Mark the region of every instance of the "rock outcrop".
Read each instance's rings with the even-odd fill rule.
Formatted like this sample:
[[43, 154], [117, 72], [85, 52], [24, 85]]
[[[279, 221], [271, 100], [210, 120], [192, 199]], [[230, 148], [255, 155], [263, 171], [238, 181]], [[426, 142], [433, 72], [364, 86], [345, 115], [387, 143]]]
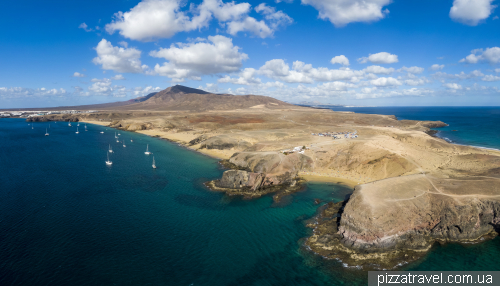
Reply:
[[404, 177], [387, 179], [357, 187], [342, 211], [335, 214], [334, 223], [330, 219], [318, 224], [314, 235], [308, 239], [307, 244], [314, 251], [323, 255], [343, 260], [346, 264], [371, 266], [377, 268], [391, 268], [399, 263], [406, 262], [419, 258], [436, 242], [470, 242], [479, 241], [483, 236], [496, 235], [500, 227], [500, 201], [499, 180], [493, 177], [487, 178], [453, 178], [428, 174], [417, 174]]
[[236, 170], [229, 170], [224, 172], [221, 179], [208, 182], [208, 185], [212, 190], [223, 191], [231, 195], [241, 195], [247, 198], [253, 198], [261, 196], [268, 193], [279, 192], [275, 198], [276, 200], [285, 194], [300, 190], [300, 184], [297, 184], [297, 173], [301, 170], [310, 169], [312, 165], [312, 160], [308, 157], [301, 154], [296, 154], [286, 155], [275, 152], [242, 152], [236, 153], [228, 160], [227, 166], [231, 166]]

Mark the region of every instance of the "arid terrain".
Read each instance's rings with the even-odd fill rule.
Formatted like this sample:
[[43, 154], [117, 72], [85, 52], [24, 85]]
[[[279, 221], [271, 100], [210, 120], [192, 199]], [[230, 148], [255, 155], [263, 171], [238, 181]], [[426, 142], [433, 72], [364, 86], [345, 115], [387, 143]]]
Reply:
[[247, 96], [216, 95], [175, 85], [144, 100], [113, 107], [92, 107], [99, 112], [83, 114], [46, 115], [29, 119], [35, 121], [83, 121], [165, 138], [207, 155], [222, 159], [224, 164], [230, 168], [221, 179], [209, 183], [212, 189], [245, 196], [250, 198], [273, 192], [281, 194], [296, 190], [301, 180], [331, 181], [346, 184], [354, 188], [352, 196], [341, 204], [330, 204], [323, 206], [313, 225], [314, 233], [306, 242], [306, 246], [325, 257], [338, 258], [350, 265], [362, 265], [385, 268], [416, 259], [436, 242], [479, 241], [483, 236], [495, 235], [500, 226], [500, 152], [452, 144], [430, 135], [430, 128], [446, 126], [444, 122], [398, 120], [393, 116], [358, 114], [296, 106], [268, 97], [251, 95]]

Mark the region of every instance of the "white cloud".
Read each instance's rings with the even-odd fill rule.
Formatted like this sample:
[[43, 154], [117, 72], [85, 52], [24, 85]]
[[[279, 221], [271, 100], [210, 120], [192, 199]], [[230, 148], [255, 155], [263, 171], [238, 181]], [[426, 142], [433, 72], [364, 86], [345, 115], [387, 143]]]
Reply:
[[368, 73], [377, 74], [384, 74], [388, 75], [394, 72], [396, 70], [393, 68], [385, 68], [380, 66], [374, 65], [368, 67], [363, 70], [364, 71]]
[[500, 68], [496, 68], [498, 69], [495, 69], [495, 72], [500, 73]]
[[479, 63], [477, 62], [481, 61], [488, 62], [491, 64], [495, 64], [500, 63], [500, 47], [493, 47], [491, 48], [487, 48], [486, 50], [480, 49], [476, 49], [471, 51], [471, 54], [466, 57], [465, 58], [460, 60], [459, 62], [463, 62], [471, 64]]
[[102, 79], [97, 79], [95, 78], [91, 80], [94, 83], [87, 89], [91, 92], [98, 95], [110, 95], [114, 89], [110, 86], [112, 85], [112, 81], [111, 80], [106, 78]]
[[68, 95], [68, 92], [63, 88], [56, 89], [56, 88], [52, 89], [48, 89], [43, 87], [41, 88], [31, 89], [33, 88], [13, 87], [8, 88], [6, 87], [0, 87], [0, 98], [5, 99], [31, 98], [37, 98], [56, 97], [60, 97]]
[[128, 43], [124, 41], [120, 41], [119, 43], [118, 41], [118, 44], [125, 48], [128, 48]]
[[456, 83], [447, 83], [443, 84], [443, 86], [453, 90], [461, 90], [462, 88], [462, 86]]
[[244, 60], [248, 59], [247, 54], [239, 52], [239, 46], [234, 46], [231, 39], [220, 35], [209, 36], [208, 40], [200, 38], [193, 42], [172, 44], [169, 48], [162, 48], [156, 51], [149, 52], [151, 56], [168, 60], [163, 66], [156, 65], [154, 71], [158, 74], [169, 77], [175, 80], [180, 81], [189, 78], [199, 80], [201, 75], [236, 72], [240, 69]]
[[315, 81], [327, 81], [350, 80], [356, 80], [357, 77], [363, 76], [364, 72], [352, 70], [348, 68], [334, 69], [330, 69], [322, 67], [317, 68], [313, 68], [311, 64], [306, 64], [300, 61], [295, 61], [292, 66], [292, 70], [290, 67], [283, 59], [275, 59], [268, 61], [259, 69], [259, 73], [270, 78], [281, 80], [290, 83], [311, 83]]
[[252, 68], [245, 68], [240, 74], [240, 78], [232, 78], [228, 75], [222, 78], [218, 79], [219, 84], [220, 83], [231, 83], [241, 85], [254, 85], [259, 84], [261, 83], [261, 79], [255, 77], [258, 71]]
[[98, 44], [95, 49], [98, 56], [93, 59], [93, 63], [97, 65], [100, 64], [103, 70], [112, 70], [117, 72], [126, 73], [141, 73], [148, 66], [141, 66], [140, 56], [142, 52], [134, 48], [130, 48], [116, 47], [106, 40], [102, 39]]
[[496, 81], [500, 81], [500, 76], [488, 75], [487, 75], [481, 79], [484, 81], [488, 81], [491, 82]]
[[429, 82], [427, 79], [423, 78], [418, 78], [420, 79], [411, 79], [405, 80], [405, 84], [411, 86], [420, 86], [424, 85]]
[[429, 69], [433, 71], [441, 70], [443, 69], [445, 65], [433, 64]]
[[392, 77], [381, 77], [370, 81], [371, 84], [378, 87], [387, 86], [395, 86], [402, 85], [402, 83], [398, 80]]
[[273, 31], [263, 20], [259, 21], [252, 17], [246, 17], [245, 19], [237, 21], [232, 21], [227, 24], [227, 32], [233, 36], [240, 32], [248, 31], [259, 37], [265, 38], [273, 35]]
[[391, 0], [334, 0], [336, 1], [328, 0], [301, 0], [302, 4], [312, 6], [319, 11], [319, 18], [326, 20], [327, 19], [337, 27], [342, 27], [353, 22], [374, 22], [384, 18], [384, 16], [390, 12], [386, 9], [382, 11], [383, 7], [391, 3]]
[[142, 87], [137, 87], [132, 90], [132, 94], [137, 97], [145, 96], [149, 94], [154, 92], [158, 92], [162, 90], [160, 87], [156, 87], [148, 86], [144, 88]]
[[113, 80], [125, 80], [125, 77], [123, 75], [119, 74], [117, 75], [116, 75], [110, 78]]
[[73, 75], [73, 77], [85, 77], [85, 75], [78, 72], [75, 72]]
[[394, 54], [392, 54], [385, 52], [379, 52], [381, 53], [371, 54], [367, 57], [363, 57], [358, 59], [358, 62], [362, 63], [366, 63], [369, 61], [376, 64], [388, 64], [397, 63], [398, 61], [398, 56]]
[[[213, 18], [217, 19], [222, 27], [227, 27], [227, 32], [233, 35], [241, 31], [248, 31], [262, 38], [272, 36], [277, 27], [289, 25], [292, 21], [290, 17], [281, 11], [276, 12], [274, 8], [262, 4], [257, 7], [256, 11], [262, 13], [268, 24], [263, 20], [258, 21], [254, 18], [249, 16], [251, 5], [248, 3], [239, 3], [231, 2], [225, 3], [220, 0], [205, 0], [197, 6], [193, 4], [190, 5], [189, 10], [182, 11], [181, 9], [184, 3], [182, 0], [143, 0], [129, 11], [124, 13], [120, 12], [116, 13], [114, 21], [105, 27], [109, 33], [113, 33], [117, 30], [123, 36], [130, 39], [142, 41], [151, 41], [161, 38], [169, 38], [180, 32], [187, 32], [208, 27], [210, 22]], [[193, 14], [192, 18], [187, 14]]]
[[279, 27], [283, 27], [289, 25], [293, 23], [293, 19], [283, 12], [282, 11], [278, 11], [273, 7], [268, 6], [264, 3], [259, 4], [255, 9], [256, 12], [260, 13], [265, 16], [263, 17], [269, 22], [272, 29], [278, 29]]
[[484, 74], [479, 70], [474, 70], [468, 74], [464, 72], [463, 71], [458, 74], [450, 74], [443, 72], [437, 72], [434, 74], [432, 76], [439, 79], [439, 78], [444, 79], [462, 79], [460, 80], [468, 79], [472, 79], [478, 77], [484, 76]]
[[449, 16], [454, 20], [461, 23], [472, 26], [478, 25], [480, 21], [488, 18], [492, 12], [497, 6], [492, 4], [493, 0], [454, 0], [452, 8], [450, 10]]
[[404, 66], [402, 68], [397, 71], [401, 72], [405, 71], [412, 74], [419, 74], [423, 72], [424, 70], [424, 68], [415, 66], [409, 68]]
[[142, 41], [150, 41], [156, 38], [170, 38], [175, 34], [182, 31], [189, 31], [202, 28], [208, 25], [208, 21], [212, 18], [210, 14], [201, 14], [192, 18], [188, 17], [185, 12], [180, 11], [181, 5], [181, 0], [145, 0], [139, 3], [128, 12], [119, 12], [114, 15], [115, 18], [113, 22], [105, 26], [106, 31], [111, 34], [117, 31], [123, 36], [130, 39]]
[[347, 57], [343, 55], [339, 55], [341, 56], [336, 56], [332, 58], [330, 62], [333, 64], [340, 64], [344, 66], [348, 66], [350, 65], [349, 61]]
[[88, 28], [88, 25], [86, 23], [81, 23], [78, 28], [80, 28], [86, 31], [87, 32], [89, 32], [94, 31], [90, 28]]

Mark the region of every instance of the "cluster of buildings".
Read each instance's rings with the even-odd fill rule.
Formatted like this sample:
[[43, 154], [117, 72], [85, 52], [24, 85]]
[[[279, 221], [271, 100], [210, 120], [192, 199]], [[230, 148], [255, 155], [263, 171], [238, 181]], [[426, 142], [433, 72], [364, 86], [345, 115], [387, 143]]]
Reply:
[[304, 154], [305, 149], [306, 150], [308, 150], [311, 148], [304, 146], [298, 146], [296, 147], [292, 148], [294, 149], [281, 150], [282, 153], [286, 155], [294, 153]]
[[351, 132], [346, 132], [335, 132], [317, 133], [312, 133], [310, 134], [314, 136], [327, 137], [331, 137], [334, 139], [349, 139], [358, 138], [357, 131]]
[[61, 111], [8, 111], [0, 112], [0, 117], [20, 117], [27, 118], [31, 117], [48, 115], [55, 114], [74, 114], [85, 113], [89, 113], [98, 112], [94, 110], [83, 111], [75, 110], [63, 110]]

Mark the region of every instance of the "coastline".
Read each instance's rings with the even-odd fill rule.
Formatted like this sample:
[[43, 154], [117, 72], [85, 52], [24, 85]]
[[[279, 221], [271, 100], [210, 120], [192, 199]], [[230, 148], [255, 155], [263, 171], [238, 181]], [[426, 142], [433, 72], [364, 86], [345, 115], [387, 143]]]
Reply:
[[[168, 141], [179, 144], [184, 147], [196, 152], [206, 155], [212, 158], [220, 160], [229, 159], [234, 152], [230, 150], [204, 149], [195, 148], [184, 143], [194, 139], [197, 137], [184, 133], [174, 133], [155, 130], [139, 130], [134, 132], [152, 137], [156, 137], [168, 140]], [[298, 174], [298, 177], [302, 178], [305, 182], [328, 183], [332, 183], [344, 185], [353, 188], [360, 183], [344, 178], [334, 177], [313, 172], [303, 172]], [[92, 124], [109, 127], [110, 123], [98, 121], [82, 120], [83, 123]]]

